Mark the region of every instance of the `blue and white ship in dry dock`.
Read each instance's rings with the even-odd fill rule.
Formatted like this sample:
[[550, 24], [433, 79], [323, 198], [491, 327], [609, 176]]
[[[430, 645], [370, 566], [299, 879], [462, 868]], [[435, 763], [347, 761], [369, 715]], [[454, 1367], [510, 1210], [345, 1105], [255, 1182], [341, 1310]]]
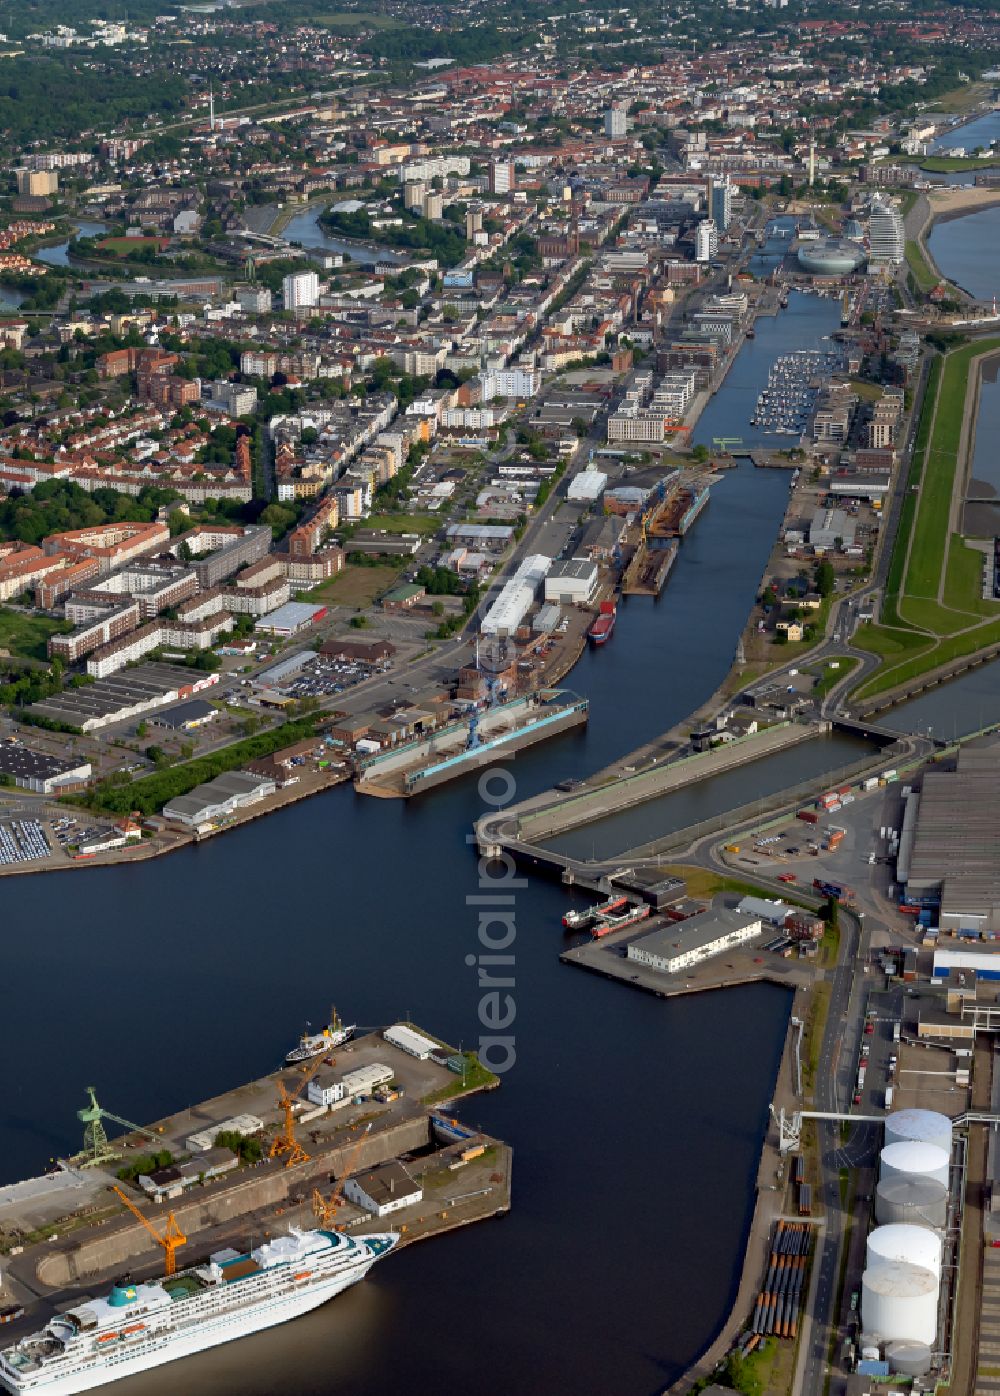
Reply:
[[71, 1396], [282, 1323], [312, 1310], [363, 1278], [372, 1265], [396, 1246], [399, 1236], [391, 1232], [355, 1237], [322, 1230], [292, 1230], [243, 1255], [230, 1249], [214, 1254], [207, 1264], [178, 1272], [153, 1283], [116, 1282], [106, 1298], [88, 1300], [54, 1318], [41, 1330], [0, 1351], [0, 1384], [10, 1393], [43, 1393], [47, 1396]]

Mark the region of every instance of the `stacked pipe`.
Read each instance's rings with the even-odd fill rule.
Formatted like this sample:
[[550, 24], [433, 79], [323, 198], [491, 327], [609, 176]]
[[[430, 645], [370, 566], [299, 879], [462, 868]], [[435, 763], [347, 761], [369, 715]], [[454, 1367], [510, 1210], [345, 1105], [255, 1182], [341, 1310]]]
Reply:
[[778, 1221], [775, 1228], [765, 1281], [756, 1303], [750, 1330], [755, 1335], [796, 1338], [802, 1301], [802, 1292], [809, 1254], [812, 1244], [812, 1229], [810, 1225]]

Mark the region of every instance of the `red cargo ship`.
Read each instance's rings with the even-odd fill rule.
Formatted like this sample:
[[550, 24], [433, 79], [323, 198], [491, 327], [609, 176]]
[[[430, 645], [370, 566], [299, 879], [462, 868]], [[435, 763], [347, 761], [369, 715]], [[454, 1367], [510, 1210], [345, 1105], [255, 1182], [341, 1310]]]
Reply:
[[636, 905], [617, 915], [613, 914], [602, 918], [595, 924], [592, 933], [592, 938], [597, 939], [637, 923], [649, 917], [651, 913], [650, 905]]
[[588, 632], [590, 641], [595, 645], [604, 645], [613, 633], [616, 621], [616, 607], [614, 601], [601, 601], [600, 606], [600, 611], [598, 616]]

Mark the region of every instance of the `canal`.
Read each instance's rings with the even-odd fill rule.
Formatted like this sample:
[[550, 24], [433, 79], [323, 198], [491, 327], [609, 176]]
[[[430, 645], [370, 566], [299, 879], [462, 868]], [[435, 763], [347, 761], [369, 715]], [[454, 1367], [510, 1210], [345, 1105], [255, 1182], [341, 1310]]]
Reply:
[[[669, 1382], [707, 1343], [734, 1297], [752, 1203], [752, 1187], [789, 1006], [786, 991], [763, 985], [666, 1003], [559, 964], [566, 893], [554, 882], [514, 887], [515, 1064], [498, 1091], [466, 1103], [461, 1113], [514, 1144], [514, 1206], [510, 1217], [403, 1251], [332, 1305], [281, 1329], [188, 1361], [182, 1385], [197, 1396], [219, 1393], [385, 1396], [398, 1390], [539, 1394], [558, 1388], [582, 1396], [645, 1396]], [[1, 892], [9, 990], [0, 1035], [9, 1065], [1, 1178], [23, 1177], [78, 1143], [75, 1112], [92, 1082], [105, 1106], [129, 1119], [152, 1119], [275, 1067], [307, 1019], [318, 1023], [333, 1000], [349, 1020], [372, 1026], [406, 1016], [464, 1047], [478, 1043], [477, 934], [479, 871], [466, 839], [483, 804], [471, 778], [407, 803], [366, 799], [343, 787], [156, 863], [4, 881]], [[510, 768], [518, 800], [564, 777], [592, 771], [685, 718], [719, 686], [728, 668], [785, 507], [788, 476], [744, 465], [726, 474], [686, 540], [662, 598], [624, 604], [612, 643], [584, 655], [569, 682], [592, 699], [590, 727], [519, 755]], [[743, 399], [728, 383], [711, 406], [715, 435], [742, 435]], [[177, 1389], [180, 1369], [168, 1367], [121, 1386], [122, 1395], [165, 1396]], [[774, 353], [799, 343], [801, 322], [794, 307], [775, 323]], [[743, 350], [760, 358], [760, 339]]]

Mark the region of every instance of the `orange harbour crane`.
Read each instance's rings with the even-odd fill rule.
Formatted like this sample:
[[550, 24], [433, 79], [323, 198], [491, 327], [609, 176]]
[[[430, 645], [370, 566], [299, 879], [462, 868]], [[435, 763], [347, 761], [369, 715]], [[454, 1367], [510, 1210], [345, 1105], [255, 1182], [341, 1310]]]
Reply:
[[294, 1106], [313, 1077], [324, 1064], [334, 1065], [336, 1059], [322, 1054], [306, 1072], [296, 1089], [290, 1093], [282, 1080], [278, 1081], [278, 1106], [284, 1117], [282, 1125], [272, 1141], [269, 1152], [269, 1158], [285, 1157], [285, 1168], [310, 1160], [310, 1156], [298, 1141], [295, 1130]]
[[345, 1163], [344, 1169], [331, 1194], [325, 1199], [319, 1190], [314, 1190], [312, 1202], [314, 1214], [324, 1228], [329, 1229], [334, 1222], [337, 1210], [343, 1205], [343, 1190], [347, 1180], [352, 1172], [358, 1157], [372, 1127], [369, 1123], [355, 1144]]
[[168, 1277], [174, 1274], [176, 1269], [176, 1250], [187, 1242], [187, 1238], [181, 1229], [172, 1211], [168, 1214], [166, 1229], [162, 1235], [145, 1215], [117, 1185], [112, 1185], [112, 1190], [165, 1251], [165, 1275]]

